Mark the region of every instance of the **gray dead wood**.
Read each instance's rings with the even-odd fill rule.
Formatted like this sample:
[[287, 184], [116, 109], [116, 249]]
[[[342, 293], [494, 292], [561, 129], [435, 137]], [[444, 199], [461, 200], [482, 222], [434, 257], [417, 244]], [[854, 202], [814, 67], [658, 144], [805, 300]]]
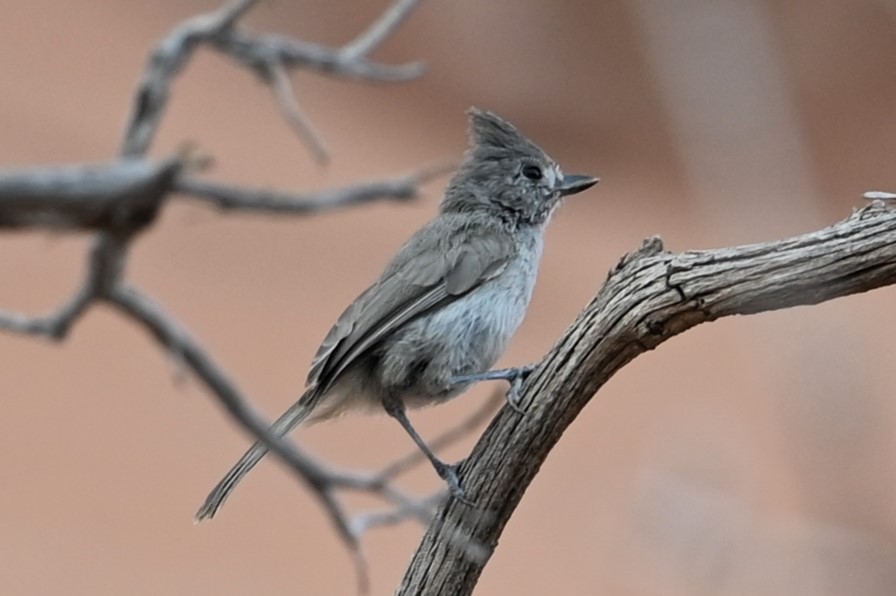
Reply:
[[[449, 498], [438, 508], [396, 594], [401, 596], [431, 594], [467, 595], [472, 592], [510, 517], [550, 451], [592, 396], [619, 370], [636, 357], [696, 325], [732, 315], [745, 315], [826, 301], [896, 283], [896, 212], [878, 201], [827, 229], [776, 242], [712, 250], [673, 253], [664, 251], [659, 238], [648, 239], [639, 250], [624, 257], [599, 292], [549, 352], [524, 386], [520, 402], [524, 415], [505, 406], [489, 426], [460, 471], [461, 479], [475, 509]], [[458, 546], [458, 533], [485, 547], [486, 555], [475, 558]]]

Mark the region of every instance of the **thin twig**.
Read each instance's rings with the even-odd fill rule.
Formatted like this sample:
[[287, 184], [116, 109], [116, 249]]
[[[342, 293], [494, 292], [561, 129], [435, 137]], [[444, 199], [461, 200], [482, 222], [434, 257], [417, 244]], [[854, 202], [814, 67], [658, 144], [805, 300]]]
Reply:
[[453, 165], [440, 164], [406, 176], [380, 181], [372, 181], [341, 188], [308, 193], [291, 193], [266, 189], [252, 188], [214, 182], [194, 177], [182, 177], [175, 182], [175, 189], [187, 198], [208, 202], [222, 209], [278, 213], [307, 214], [379, 200], [409, 200], [419, 196], [421, 185], [453, 168]]
[[0, 311], [0, 328], [17, 333], [46, 336], [51, 339], [60, 340], [64, 338], [72, 325], [86, 310], [94, 298], [94, 291], [89, 280], [85, 280], [85, 282], [71, 298], [68, 302], [61, 306], [57, 311], [45, 316], [32, 316], [19, 313]]
[[434, 509], [447, 495], [447, 491], [439, 490], [428, 497], [418, 500], [408, 507], [397, 506], [390, 509], [359, 514], [352, 519], [352, 530], [359, 536], [373, 528], [395, 525], [402, 523], [410, 518], [423, 519], [426, 524], [431, 517]]
[[186, 65], [198, 45], [233, 27], [234, 23], [250, 9], [256, 0], [231, 0], [217, 10], [190, 19], [176, 26], [151, 52], [145, 71], [140, 81], [124, 136], [120, 155], [124, 157], [143, 156], [149, 149], [167, 105], [171, 84]]
[[352, 60], [367, 55], [382, 43], [409, 15], [419, 4], [420, 0], [397, 0], [370, 27], [342, 49], [341, 53], [344, 60]]
[[274, 453], [289, 464], [303, 482], [310, 486], [329, 511], [344, 538], [352, 537], [340, 511], [333, 511], [334, 503], [321, 489], [329, 484], [328, 473], [308, 455], [289, 442], [269, 432], [269, 425], [248, 405], [248, 401], [234, 383], [189, 333], [149, 299], [134, 288], [121, 286], [113, 289], [104, 298], [112, 305], [141, 325], [166, 349], [172, 349], [182, 357], [187, 365], [227, 409], [229, 413], [255, 437], [262, 441]]
[[395, 65], [385, 64], [370, 60], [362, 56], [351, 58], [343, 57], [341, 49], [273, 34], [256, 34], [240, 29], [232, 29], [225, 35], [216, 36], [211, 41], [216, 49], [251, 68], [263, 77], [269, 65], [278, 61], [288, 68], [305, 68], [326, 75], [348, 79], [382, 83], [403, 82], [419, 77], [425, 70], [423, 63], [417, 61]]
[[289, 76], [282, 63], [275, 63], [270, 65], [267, 71], [267, 75], [273, 90], [282, 114], [292, 128], [310, 150], [312, 154], [319, 163], [326, 163], [329, 159], [329, 151], [314, 127], [301, 108], [295, 96]]
[[406, 81], [418, 77], [423, 71], [422, 64], [385, 65], [366, 59], [364, 54], [381, 42], [407, 15], [419, 1], [399, 0], [363, 34], [346, 48], [332, 48], [272, 34], [257, 34], [236, 28], [237, 21], [255, 4], [255, 0], [232, 0], [217, 10], [193, 18], [175, 27], [152, 51], [137, 90], [119, 154], [128, 158], [145, 155], [151, 145], [168, 102], [172, 82], [183, 70], [199, 45], [207, 44], [254, 71], [272, 86], [284, 116], [318, 160], [323, 160], [326, 153], [321, 142], [302, 113], [292, 92], [286, 69], [301, 67], [339, 77], [384, 82]]
[[44, 336], [53, 340], [62, 340], [67, 334], [71, 327], [85, 312], [101, 291], [101, 279], [103, 271], [98, 254], [99, 248], [95, 242], [90, 254], [83, 283], [69, 300], [52, 314], [41, 317], [5, 312], [0, 312], [0, 327], [10, 332]]

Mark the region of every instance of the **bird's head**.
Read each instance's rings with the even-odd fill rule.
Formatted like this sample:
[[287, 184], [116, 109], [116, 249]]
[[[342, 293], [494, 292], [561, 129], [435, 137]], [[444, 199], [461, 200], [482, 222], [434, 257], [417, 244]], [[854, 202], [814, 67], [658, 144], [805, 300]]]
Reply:
[[586, 190], [598, 182], [596, 177], [581, 175], [565, 175], [555, 161], [533, 142], [521, 134], [515, 126], [491, 112], [473, 108], [469, 110], [470, 124], [470, 147], [461, 166], [449, 185], [442, 204], [442, 212], [480, 210], [495, 211], [520, 223], [542, 224], [546, 222], [563, 197]]

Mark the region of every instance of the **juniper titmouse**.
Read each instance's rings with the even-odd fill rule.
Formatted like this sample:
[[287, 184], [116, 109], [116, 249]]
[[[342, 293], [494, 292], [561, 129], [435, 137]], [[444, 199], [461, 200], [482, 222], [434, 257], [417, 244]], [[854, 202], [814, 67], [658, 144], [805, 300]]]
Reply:
[[[446, 190], [437, 216], [409, 239], [386, 267], [380, 278], [347, 308], [324, 339], [312, 363], [304, 395], [272, 425], [272, 432], [282, 436], [301, 423], [327, 419], [349, 410], [384, 411], [401, 423], [457, 497], [463, 495], [454, 467], [439, 460], [412, 427], [405, 413], [406, 408], [440, 403], [461, 394], [472, 382], [487, 379], [519, 379], [521, 368], [487, 372], [502, 354], [524, 317], [534, 287], [546, 224], [564, 196], [587, 190], [599, 180], [590, 176], [564, 175], [552, 159], [512, 125], [491, 112], [470, 109], [470, 150]], [[211, 492], [196, 519], [212, 518], [234, 487], [266, 453], [265, 446], [257, 442]]]

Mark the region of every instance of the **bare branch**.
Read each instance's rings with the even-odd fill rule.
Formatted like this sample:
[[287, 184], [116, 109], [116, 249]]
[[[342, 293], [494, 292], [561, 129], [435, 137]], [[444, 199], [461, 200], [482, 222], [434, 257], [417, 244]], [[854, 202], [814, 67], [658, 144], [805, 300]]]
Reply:
[[120, 152], [122, 157], [134, 157], [144, 155], [149, 148], [165, 110], [172, 81], [183, 69], [199, 44], [227, 30], [255, 4], [255, 0], [231, 0], [215, 11], [197, 16], [177, 26], [151, 52], [146, 69], [139, 84]]
[[329, 152], [325, 145], [309, 120], [300, 107], [294, 94], [289, 76], [281, 63], [269, 65], [266, 78], [269, 79], [282, 114], [296, 133], [311, 151], [316, 160], [321, 163], [326, 163], [329, 159]]
[[[609, 378], [635, 357], [696, 325], [730, 315], [755, 313], [820, 302], [896, 283], [896, 211], [877, 201], [842, 222], [820, 231], [776, 242], [715, 250], [665, 253], [658, 238], [646, 242], [642, 249], [623, 259], [596, 296], [524, 384], [520, 404], [526, 412], [522, 415], [505, 406], [487, 429], [460, 471], [468, 497], [476, 503], [475, 509], [448, 498], [437, 511], [396, 594], [442, 593], [462, 596], [471, 593], [488, 558], [475, 560], [448, 538], [462, 530], [474, 544], [497, 545], [501, 533], [547, 455], [592, 396]], [[494, 514], [483, 519], [481, 512]]]
[[193, 199], [205, 201], [223, 209], [277, 213], [305, 214], [346, 207], [383, 199], [407, 200], [419, 197], [419, 186], [454, 167], [442, 164], [410, 175], [389, 180], [373, 181], [337, 189], [330, 189], [314, 193], [290, 193], [264, 189], [250, 188], [218, 183], [193, 177], [182, 177], [175, 182], [176, 190]]
[[11, 170], [0, 170], [0, 228], [41, 227], [55, 229], [131, 230], [145, 226], [153, 220], [159, 208], [185, 163], [185, 157], [180, 156], [157, 161], [127, 159], [108, 163], [65, 166], [50, 166]]
[[151, 223], [169, 192], [177, 191], [226, 209], [304, 214], [385, 199], [406, 200], [419, 197], [419, 186], [454, 167], [442, 164], [410, 175], [389, 180], [373, 181], [343, 188], [303, 194], [248, 188], [218, 183], [182, 175], [185, 171], [198, 169], [205, 160], [182, 154], [165, 160], [155, 161], [128, 159], [102, 164], [39, 167], [14, 170], [0, 170], [0, 228], [27, 228], [104, 230], [119, 233], [136, 230]]
[[90, 282], [86, 279], [84, 284], [72, 297], [69, 301], [52, 314], [41, 317], [30, 316], [18, 313], [0, 311], [0, 328], [17, 333], [45, 336], [52, 339], [59, 340], [66, 336], [72, 324], [84, 313], [94, 297], [93, 288], [90, 287]]
[[0, 170], [0, 228], [26, 228], [103, 230], [120, 234], [141, 229], [152, 222], [169, 193], [176, 191], [225, 209], [279, 213], [306, 214], [385, 199], [407, 200], [419, 197], [419, 186], [451, 169], [454, 165], [440, 164], [406, 176], [306, 194], [248, 188], [214, 182], [184, 175], [207, 165], [207, 158], [185, 149], [177, 156], [157, 161], [127, 159], [101, 164], [38, 167], [14, 170]]
[[342, 49], [343, 59], [349, 61], [367, 55], [382, 43], [409, 15], [421, 0], [397, 0], [387, 11], [363, 33]]
[[434, 497], [421, 501], [406, 495], [376, 475], [339, 472], [330, 469], [293, 444], [269, 431], [269, 424], [256, 414], [235, 384], [189, 333], [144, 295], [132, 288], [119, 285], [103, 293], [102, 298], [143, 327], [168, 350], [174, 352], [219, 400], [236, 420], [255, 438], [264, 442], [266, 446], [289, 466], [310, 489], [323, 506], [346, 546], [351, 551], [362, 586], [367, 584], [366, 565], [361, 548], [360, 539], [366, 530], [385, 521], [359, 521], [351, 518], [337, 494], [342, 489], [367, 491], [391, 504], [396, 512], [390, 520], [394, 523], [411, 517], [427, 523], [432, 513], [430, 502]]
[[88, 265], [86, 274], [81, 286], [71, 298], [55, 312], [43, 317], [35, 317], [16, 313], [0, 312], [0, 328], [11, 332], [44, 336], [50, 339], [59, 340], [64, 338], [76, 320], [85, 313], [88, 307], [98, 295], [102, 286], [101, 282], [103, 270], [98, 255], [98, 248], [95, 243]]
[[425, 514], [424, 523], [428, 522], [431, 517], [433, 510], [447, 495], [447, 491], [441, 490], [427, 498], [412, 502], [407, 507], [399, 506], [385, 510], [365, 513], [355, 516], [352, 521], [352, 531], [360, 536], [367, 531], [374, 528], [395, 525], [402, 523], [410, 518], [421, 518], [421, 513]]
[[[166, 349], [175, 352], [218, 399], [235, 419], [255, 437], [262, 441], [268, 448], [297, 472], [301, 480], [314, 489], [315, 494], [321, 495], [321, 488], [328, 484], [328, 473], [308, 455], [290, 443], [269, 432], [269, 424], [256, 414], [235, 384], [189, 333], [143, 294], [130, 287], [119, 286], [111, 290], [104, 298], [112, 305], [141, 325]], [[342, 520], [341, 512], [331, 512], [346, 536], [350, 535]], [[324, 505], [331, 509], [333, 504], [324, 498]]]
[[[32, 227], [98, 230], [82, 285], [69, 300], [55, 312], [42, 317], [0, 312], [0, 329], [61, 339], [93, 302], [104, 301], [142, 326], [201, 380], [238, 422], [292, 468], [320, 501], [353, 556], [362, 586], [367, 584], [366, 562], [360, 549], [360, 538], [370, 524], [352, 522], [338, 492], [344, 490], [363, 490], [380, 497], [406, 517], [428, 521], [431, 510], [427, 503], [404, 494], [377, 475], [332, 471], [290, 443], [270, 433], [267, 423], [250, 408], [236, 385], [186, 330], [142, 293], [123, 282], [128, 250], [137, 232], [152, 222], [170, 192], [177, 190], [226, 208], [278, 212], [312, 212], [387, 198], [401, 200], [417, 197], [419, 184], [444, 171], [443, 166], [401, 178], [306, 195], [253, 190], [189, 178], [190, 174], [210, 161], [187, 148], [175, 157], [159, 161], [143, 160], [164, 113], [173, 79], [181, 72], [200, 43], [207, 43], [264, 76], [272, 87], [285, 118], [320, 159], [326, 158], [325, 148], [298, 105], [286, 69], [303, 66], [339, 76], [369, 80], [404, 80], [420, 73], [420, 65], [386, 66], [334, 49], [271, 35], [257, 35], [235, 30], [237, 20], [256, 3], [252, 0], [231, 0], [217, 10], [195, 17], [175, 27], [153, 50], [138, 89], [121, 148], [122, 160], [104, 164], [45, 167], [0, 172], [0, 228]], [[413, 5], [399, 1], [398, 10], [391, 10], [377, 26], [381, 30], [366, 42], [371, 49], [406, 15]]]
[[[319, 160], [326, 154], [322, 144], [298, 106], [288, 81], [287, 68], [303, 67], [346, 78], [385, 82], [405, 81], [421, 75], [424, 67], [418, 63], [390, 66], [368, 60], [355, 49], [348, 51], [300, 41], [273, 34], [256, 34], [236, 28], [236, 22], [255, 4], [255, 0], [232, 0], [217, 10], [195, 17], [175, 27], [152, 51], [137, 90], [120, 152], [125, 158], [145, 155], [151, 145], [167, 105], [171, 85], [189, 61], [198, 45], [206, 43], [251, 69], [272, 86], [284, 116], [301, 139]], [[407, 15], [418, 1], [398, 0], [365, 35], [354, 42], [361, 49], [370, 49], [382, 41]]]
[[121, 278], [126, 260], [128, 244], [133, 237], [133, 231], [127, 230], [119, 233], [101, 232], [95, 236], [89, 255], [87, 270], [82, 285], [69, 301], [52, 314], [44, 317], [33, 317], [25, 315], [8, 313], [0, 313], [0, 328], [13, 332], [44, 336], [50, 339], [59, 340], [63, 338], [74, 323], [86, 310], [91, 304], [109, 294], [110, 290], [118, 284]]
[[340, 49], [305, 41], [301, 41], [275, 34], [253, 34], [243, 30], [234, 29], [226, 35], [217, 36], [213, 41], [218, 50], [245, 64], [257, 72], [263, 77], [270, 64], [280, 63], [289, 68], [306, 68], [322, 74], [344, 78], [372, 82], [404, 82], [418, 77], [426, 70], [421, 62], [413, 62], [397, 65], [387, 65], [361, 57], [349, 58], [343, 56]]

